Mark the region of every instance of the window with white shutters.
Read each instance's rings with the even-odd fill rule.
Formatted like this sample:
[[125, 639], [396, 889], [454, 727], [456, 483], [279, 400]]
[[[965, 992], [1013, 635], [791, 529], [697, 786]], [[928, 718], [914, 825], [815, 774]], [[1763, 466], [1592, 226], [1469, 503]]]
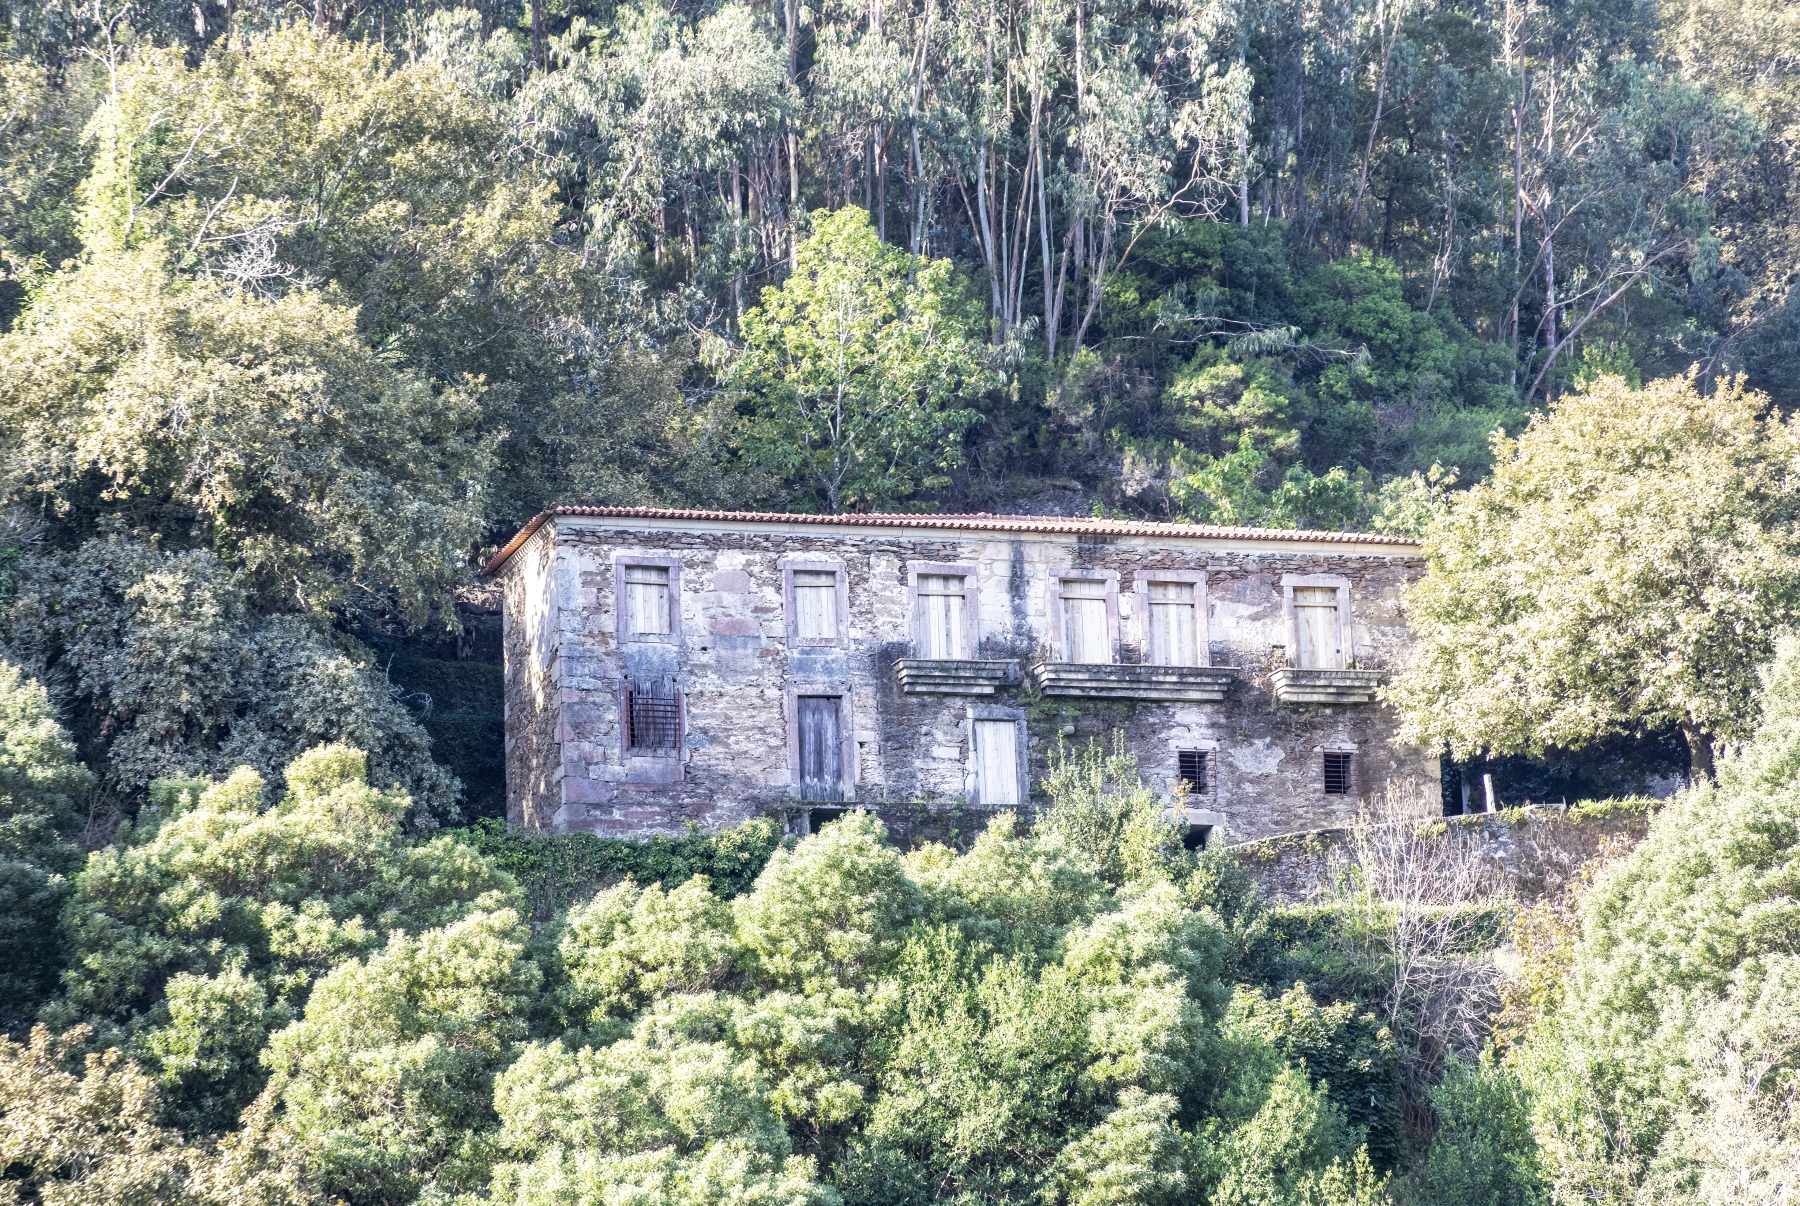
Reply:
[[1305, 669], [1342, 669], [1344, 665], [1341, 636], [1342, 627], [1339, 610], [1338, 590], [1333, 587], [1297, 587], [1293, 588], [1292, 600], [1298, 649], [1298, 666]]
[[1198, 624], [1195, 584], [1186, 582], [1153, 582], [1148, 583], [1149, 660], [1152, 664], [1171, 666], [1198, 666], [1205, 660], [1199, 657]]
[[961, 576], [920, 574], [917, 579], [918, 621], [919, 626], [918, 643], [920, 657], [930, 659], [965, 659], [969, 657], [965, 608], [965, 579]]
[[1060, 582], [1065, 661], [1077, 664], [1109, 664], [1113, 659], [1107, 620], [1107, 581], [1094, 579], [1065, 579]]
[[1021, 803], [1019, 785], [1017, 736], [1019, 723], [1010, 719], [978, 719], [973, 722], [974, 752], [978, 801], [983, 807], [998, 808], [1016, 807]]
[[805, 640], [831, 641], [838, 639], [838, 574], [831, 570], [797, 570], [792, 571], [792, 591], [795, 610], [793, 620], [795, 637]]
[[670, 584], [670, 570], [667, 566], [644, 565], [625, 565], [624, 573], [626, 631], [629, 638], [664, 637], [672, 634]]

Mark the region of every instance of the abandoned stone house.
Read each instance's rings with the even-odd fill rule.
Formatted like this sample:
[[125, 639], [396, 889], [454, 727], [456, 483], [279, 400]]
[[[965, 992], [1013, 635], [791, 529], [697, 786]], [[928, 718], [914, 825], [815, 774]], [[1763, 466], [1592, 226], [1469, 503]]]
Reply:
[[1436, 792], [1437, 755], [1399, 742], [1396, 718], [1375, 693], [1409, 645], [1399, 591], [1424, 569], [1417, 545], [1400, 537], [1020, 516], [788, 515], [570, 506], [537, 516], [486, 567], [503, 584], [508, 815], [511, 823], [552, 832], [639, 834], [732, 824], [757, 813], [780, 814], [799, 833], [845, 807], [872, 807], [901, 828], [1035, 804], [1034, 788], [1058, 742], [1123, 739], [1147, 781], [1185, 805], [1195, 836], [1223, 827], [1234, 841], [1325, 826], [1353, 817], [1361, 799], [1405, 779]]

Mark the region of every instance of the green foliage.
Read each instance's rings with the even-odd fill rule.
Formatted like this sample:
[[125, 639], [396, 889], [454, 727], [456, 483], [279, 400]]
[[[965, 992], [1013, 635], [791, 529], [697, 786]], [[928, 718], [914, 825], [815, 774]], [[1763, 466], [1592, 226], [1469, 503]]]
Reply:
[[271, 1125], [271, 1104], [265, 1097], [246, 1112], [239, 1129], [220, 1139], [190, 1139], [160, 1123], [157, 1084], [116, 1049], [89, 1055], [79, 1075], [70, 1068], [92, 1037], [84, 1026], [58, 1036], [38, 1025], [25, 1046], [0, 1035], [0, 1189], [0, 1197], [9, 1202], [88, 1206], [177, 1201], [202, 1206], [301, 1206], [318, 1201], [301, 1166], [301, 1155]]
[[176, 1119], [222, 1129], [262, 1088], [259, 1055], [267, 1035], [300, 1014], [314, 982], [340, 963], [381, 949], [393, 933], [414, 934], [510, 900], [514, 882], [449, 835], [418, 843], [406, 836], [402, 823], [411, 803], [402, 792], [377, 790], [366, 783], [364, 754], [343, 746], [322, 746], [306, 753], [287, 767], [287, 795], [265, 810], [263, 780], [246, 767], [220, 783], [171, 785], [115, 845], [93, 854], [77, 877], [62, 920], [68, 959], [63, 995], [45, 1010], [55, 1025], [89, 1022], [106, 1043], [124, 1045], [157, 1075]]
[[74, 840], [85, 819], [80, 812], [93, 780], [78, 761], [66, 731], [54, 720], [45, 690], [10, 665], [0, 663], [0, 1029], [9, 1031], [31, 1016], [54, 985], [63, 957], [56, 935], [56, 918], [70, 890], [69, 876], [79, 870], [84, 856]]
[[1430, 1100], [1439, 1120], [1424, 1162], [1416, 1200], [1436, 1206], [1546, 1206], [1551, 1200], [1540, 1169], [1530, 1118], [1531, 1097], [1516, 1070], [1486, 1057], [1474, 1067], [1452, 1059], [1446, 1067], [1442, 1082], [1431, 1091]]
[[1617, 378], [1604, 378], [1535, 420], [1519, 440], [1498, 440], [1495, 477], [1464, 494], [1426, 541], [1431, 572], [1409, 591], [1410, 616], [1420, 645], [1411, 665], [1388, 692], [1403, 714], [1407, 738], [1468, 753], [1484, 750], [1541, 752], [1546, 746], [1577, 747], [1603, 735], [1679, 725], [1688, 736], [1696, 767], [1707, 770], [1713, 738], [1746, 738], [1756, 717], [1756, 663], [1768, 657], [1800, 594], [1794, 496], [1786, 478], [1797, 440], [1793, 423], [1768, 415], [1768, 399], [1730, 383], [1702, 397], [1692, 379], [1666, 380], [1636, 391]]
[[72, 553], [33, 554], [25, 560], [25, 582], [5, 621], [11, 650], [80, 721], [75, 735], [114, 793], [138, 799], [158, 777], [224, 776], [240, 765], [252, 767], [278, 792], [282, 767], [318, 743], [342, 741], [367, 750], [376, 782], [401, 786], [412, 795], [411, 825], [425, 829], [455, 815], [457, 784], [430, 756], [429, 738], [374, 669], [368, 649], [304, 616], [261, 613], [244, 590], [244, 575], [209, 550], [167, 551], [157, 544], [112, 538], [87, 542]]
[[1791, 1125], [1800, 996], [1792, 952], [1793, 881], [1800, 872], [1800, 786], [1791, 757], [1800, 643], [1787, 639], [1766, 674], [1762, 725], [1749, 744], [1720, 761], [1718, 783], [1697, 783], [1653, 814], [1644, 842], [1600, 876], [1583, 898], [1580, 930], [1559, 1005], [1533, 1029], [1519, 1060], [1533, 1094], [1533, 1125], [1547, 1180], [1560, 1200], [1577, 1194], [1620, 1201], [1635, 1193], [1674, 1203], [1744, 1200], [1754, 1187], [1774, 1184], [1800, 1153]]
[[1125, 751], [1122, 732], [1109, 753], [1093, 742], [1074, 750], [1059, 744], [1041, 781], [1051, 804], [1035, 825], [1038, 834], [1060, 842], [1071, 858], [1113, 886], [1169, 872], [1173, 856], [1179, 852], [1186, 821], [1164, 804], [1157, 792], [1138, 777], [1135, 756]]
[[743, 437], [750, 458], [813, 492], [829, 512], [884, 504], [948, 484], [945, 473], [960, 462], [961, 435], [981, 416], [967, 404], [990, 383], [978, 334], [981, 320], [947, 260], [920, 260], [881, 243], [860, 208], [815, 215], [814, 230], [796, 251], [796, 271], [784, 284], [764, 292], [755, 308], [743, 317], [744, 351], [733, 376], [748, 417]]
[[549, 836], [512, 828], [495, 819], [485, 819], [453, 834], [479, 852], [488, 864], [514, 878], [527, 900], [535, 922], [544, 923], [598, 889], [612, 886], [625, 878], [674, 890], [695, 876], [705, 877], [713, 892], [727, 899], [741, 894], [753, 884], [781, 842], [780, 824], [770, 818], [755, 818], [732, 829], [693, 833], [679, 837], [656, 835], [642, 839], [611, 839], [583, 833]]
[[526, 1014], [543, 981], [537, 965], [523, 955], [527, 934], [512, 909], [473, 913], [446, 927], [411, 936], [399, 934], [366, 960], [345, 962], [317, 981], [303, 1019], [272, 1036], [267, 1053], [272, 1089], [282, 1096], [285, 1126], [308, 1151], [309, 1166], [325, 1191], [355, 1205], [410, 1201], [429, 1178], [452, 1190], [482, 1178], [489, 1158], [493, 1078], [527, 1033]]
[[81, 64], [60, 82], [49, 65], [0, 52], [0, 146], [0, 333], [9, 328], [35, 276], [79, 254], [74, 193], [91, 162], [91, 149], [79, 135], [99, 97], [92, 78], [93, 65]]
[[1240, 988], [1232, 1001], [1231, 1027], [1239, 1036], [1254, 1036], [1317, 1079], [1348, 1125], [1365, 1137], [1371, 1159], [1379, 1168], [1394, 1169], [1402, 1157], [1401, 1114], [1401, 1049], [1394, 1035], [1373, 1013], [1349, 1001], [1320, 1005], [1303, 982], [1295, 984], [1275, 999]]
[[58, 514], [57, 533], [66, 546], [121, 527], [143, 540], [157, 535], [177, 547], [211, 549], [240, 572], [258, 600], [330, 612], [377, 599], [422, 619], [430, 598], [450, 584], [480, 527], [474, 486], [492, 466], [493, 438], [478, 433], [479, 410], [468, 386], [441, 387], [377, 354], [362, 338], [355, 310], [304, 289], [269, 299], [210, 280], [171, 277], [159, 246], [96, 258], [48, 283], [14, 331], [0, 339], [0, 413], [10, 435], [9, 493]]

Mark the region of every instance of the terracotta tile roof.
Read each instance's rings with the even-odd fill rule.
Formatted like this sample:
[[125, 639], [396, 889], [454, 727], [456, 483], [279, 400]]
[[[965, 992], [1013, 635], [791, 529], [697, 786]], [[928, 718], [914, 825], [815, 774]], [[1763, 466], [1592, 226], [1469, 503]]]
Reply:
[[641, 507], [563, 506], [542, 512], [526, 524], [483, 568], [483, 575], [492, 575], [544, 522], [559, 516], [634, 519], [664, 519], [714, 523], [771, 523], [977, 531], [1119, 536], [1164, 536], [1190, 539], [1253, 540], [1395, 546], [1399, 548], [1418, 548], [1418, 542], [1408, 537], [1363, 533], [1273, 529], [1048, 516], [973, 514], [891, 514], [875, 513], [832, 515], [683, 510]]

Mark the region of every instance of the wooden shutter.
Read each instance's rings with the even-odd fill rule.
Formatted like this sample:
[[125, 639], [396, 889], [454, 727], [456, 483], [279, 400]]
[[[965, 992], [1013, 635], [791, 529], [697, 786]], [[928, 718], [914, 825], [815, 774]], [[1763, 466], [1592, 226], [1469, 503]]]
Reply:
[[668, 567], [627, 565], [624, 571], [628, 633], [632, 636], [670, 635], [672, 630], [669, 591], [670, 574]]
[[920, 575], [917, 584], [919, 610], [920, 656], [933, 659], [963, 659], [968, 657], [964, 589], [964, 580], [961, 576]]
[[801, 797], [808, 800], [836, 800], [842, 797], [840, 725], [840, 698], [835, 696], [800, 696], [797, 700], [798, 739]]
[[974, 725], [974, 752], [977, 774], [977, 789], [980, 805], [991, 808], [1017, 807], [1020, 803], [1017, 760], [1017, 721], [1003, 720], [975, 720]]
[[1061, 581], [1066, 661], [1078, 664], [1107, 664], [1112, 662], [1111, 640], [1108, 631], [1106, 607], [1106, 581], [1087, 579], [1069, 579]]
[[1198, 658], [1196, 592], [1194, 584], [1178, 582], [1151, 582], [1148, 590], [1151, 663], [1160, 665], [1193, 666], [1201, 664]]
[[792, 576], [793, 593], [795, 605], [795, 634], [797, 638], [831, 640], [837, 639], [837, 573], [833, 571], [794, 570]]
[[1337, 589], [1332, 587], [1296, 587], [1292, 593], [1298, 643], [1299, 667], [1311, 669], [1342, 669], [1343, 665]]

